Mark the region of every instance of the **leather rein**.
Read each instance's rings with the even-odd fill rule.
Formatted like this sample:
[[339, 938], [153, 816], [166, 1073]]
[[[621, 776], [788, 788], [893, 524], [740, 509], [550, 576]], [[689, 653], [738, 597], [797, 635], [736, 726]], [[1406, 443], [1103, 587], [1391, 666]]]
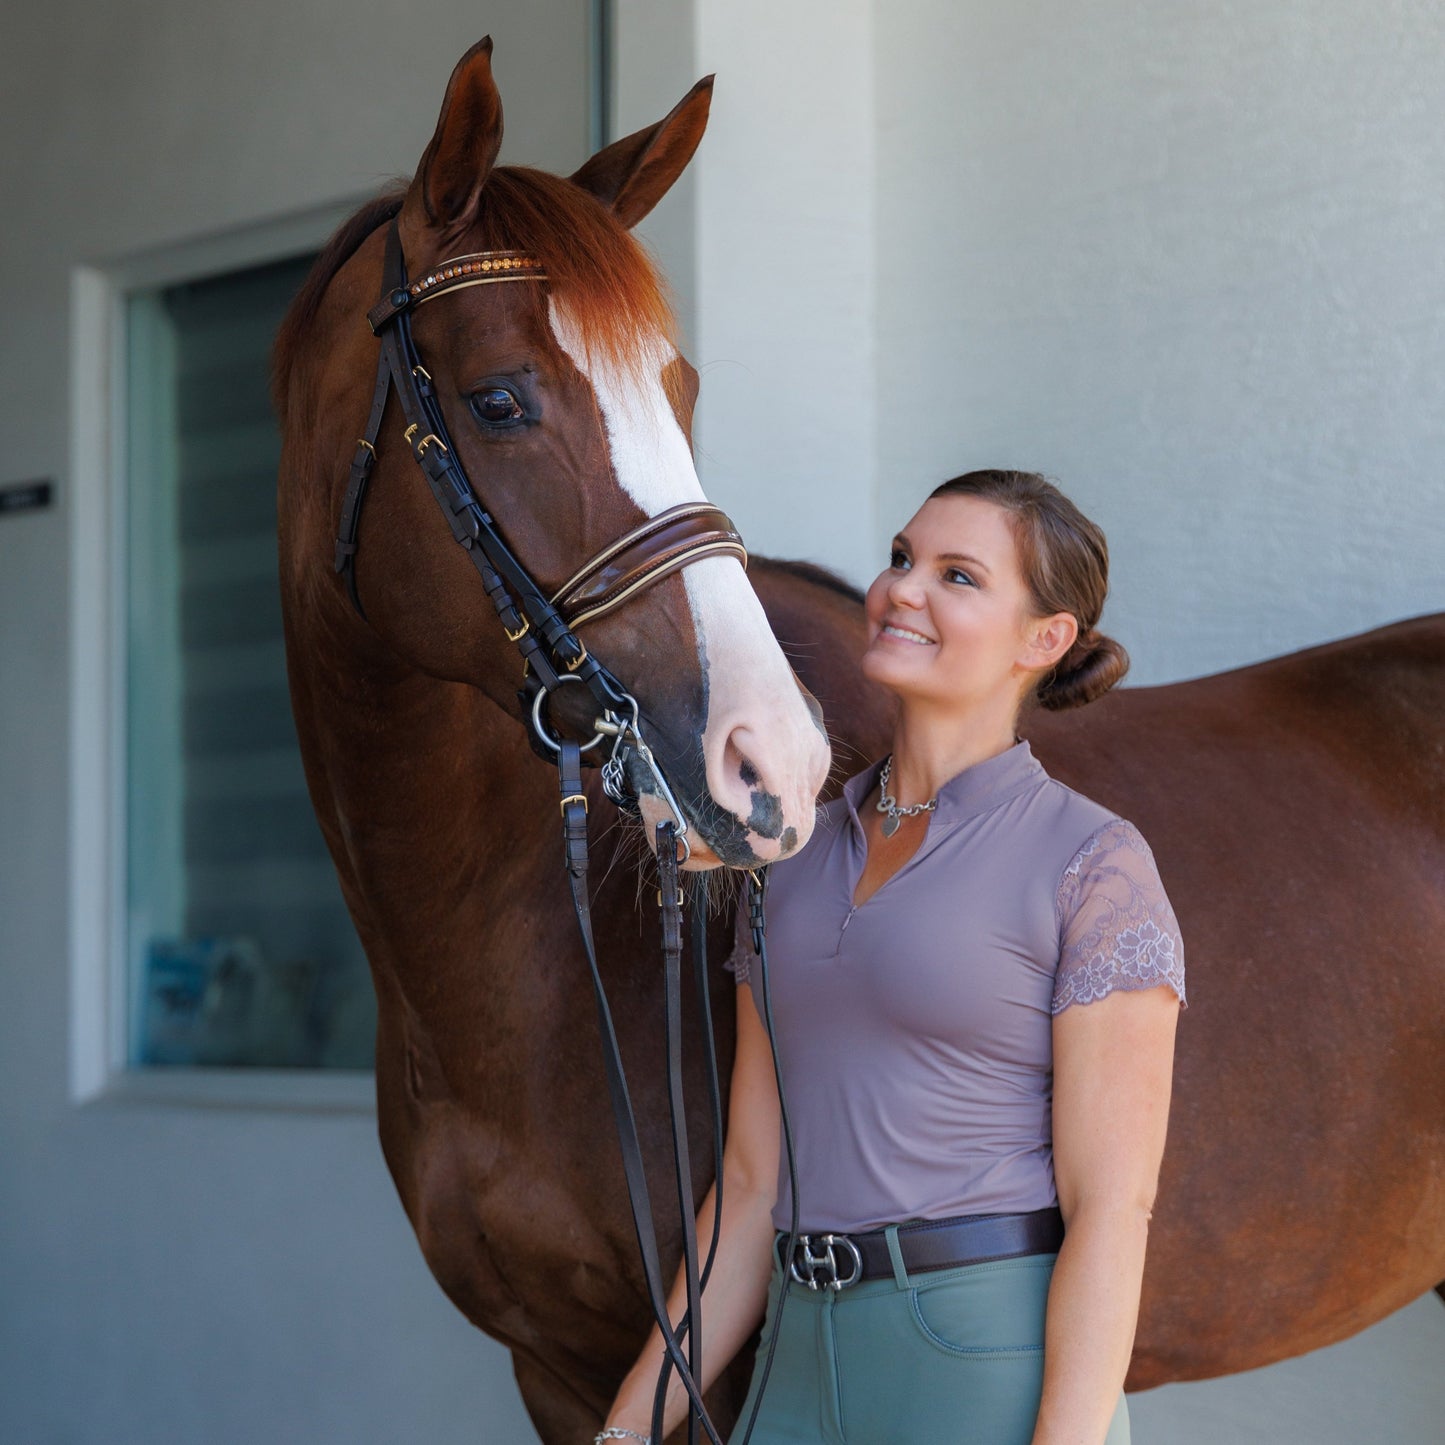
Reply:
[[[605, 1067], [649, 1301], [666, 1351], [654, 1403], [652, 1438], [660, 1443], [668, 1377], [675, 1369], [689, 1398], [688, 1440], [696, 1445], [699, 1426], [714, 1445], [723, 1444], [704, 1407], [701, 1386], [700, 1303], [717, 1246], [723, 1190], [721, 1100], [706, 967], [706, 895], [701, 876], [694, 880], [692, 950], [712, 1115], [716, 1197], [713, 1234], [705, 1263], [699, 1261], [685, 1109], [682, 1100], [681, 1013], [682, 892], [678, 869], [689, 855], [686, 820], [642, 734], [637, 701], [579, 638], [578, 628], [619, 608], [657, 582], [706, 555], [730, 555], [748, 563], [742, 539], [725, 513], [705, 501], [668, 508], [604, 547], [549, 596], [512, 552], [473, 488], [451, 440], [439, 398], [414, 342], [410, 318], [418, 306], [468, 286], [548, 279], [538, 258], [508, 251], [460, 255], [409, 281], [397, 223], [391, 220], [385, 246], [382, 299], [366, 314], [381, 347], [370, 411], [352, 461], [340, 517], [333, 560], [359, 616], [366, 618], [355, 580], [359, 524], [389, 394], [395, 390], [406, 419], [405, 439], [458, 543], [467, 551], [508, 639], [522, 655], [524, 678], [520, 696], [533, 749], [558, 766], [565, 866], [597, 1004]], [[633, 758], [673, 816], [655, 829], [664, 960], [668, 1094], [677, 1200], [682, 1227], [687, 1313], [672, 1327], [643, 1155], [613, 1020], [597, 961], [588, 894], [587, 798], [582, 787], [583, 756], [611, 741], [610, 753], [601, 765], [603, 790], [622, 810], [638, 816], [638, 798], [629, 788], [627, 765]], [[598, 709], [592, 738], [582, 743], [554, 732], [547, 721], [547, 700], [560, 686], [586, 685]], [[772, 1035], [763, 922], [764, 874], [749, 873], [748, 896], [754, 948], [761, 956], [767, 1028]], [[776, 1320], [767, 1367], [777, 1340]]]

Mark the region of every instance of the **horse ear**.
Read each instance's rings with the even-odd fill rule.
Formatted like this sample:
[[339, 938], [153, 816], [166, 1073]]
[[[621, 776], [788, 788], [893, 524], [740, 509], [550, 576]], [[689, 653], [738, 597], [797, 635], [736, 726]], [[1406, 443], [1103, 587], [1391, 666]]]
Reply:
[[408, 197], [409, 210], [419, 202], [431, 227], [451, 232], [462, 230], [475, 218], [483, 188], [495, 163], [502, 139], [502, 106], [491, 68], [492, 40], [489, 35], [471, 47], [457, 63], [447, 87], [436, 130], [422, 158]]
[[602, 201], [628, 229], [645, 217], [674, 183], [696, 151], [707, 123], [714, 77], [710, 75], [699, 81], [662, 121], [611, 144], [592, 157], [570, 179]]

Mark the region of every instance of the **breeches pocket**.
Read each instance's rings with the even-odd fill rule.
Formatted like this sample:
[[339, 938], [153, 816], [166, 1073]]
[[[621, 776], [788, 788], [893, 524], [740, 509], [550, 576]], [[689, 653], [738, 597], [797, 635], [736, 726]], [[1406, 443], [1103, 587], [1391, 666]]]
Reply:
[[924, 1342], [948, 1355], [998, 1358], [1042, 1356], [1047, 1298], [1056, 1255], [1044, 1254], [982, 1263], [913, 1277], [907, 1299], [913, 1324]]

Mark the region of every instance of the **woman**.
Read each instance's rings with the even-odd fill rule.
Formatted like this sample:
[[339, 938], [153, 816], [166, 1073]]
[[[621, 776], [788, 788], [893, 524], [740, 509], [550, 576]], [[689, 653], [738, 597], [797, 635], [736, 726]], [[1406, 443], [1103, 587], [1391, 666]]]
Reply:
[[[749, 948], [737, 949], [738, 1019], [719, 1255], [706, 1296], [703, 1379], [711, 1381], [767, 1314], [764, 1344], [790, 1272], [778, 1348], [752, 1440], [867, 1445], [1119, 1445], [1130, 1437], [1122, 1388], [1136, 1323], [1147, 1231], [1165, 1137], [1177, 1012], [1184, 998], [1182, 941], [1148, 847], [1133, 825], [1049, 777], [1015, 730], [1022, 708], [1079, 706], [1113, 687], [1129, 666], [1123, 648], [1095, 631], [1108, 587], [1105, 537], [1052, 485], [1034, 474], [983, 470], [941, 485], [894, 540], [889, 565], [868, 591], [865, 673], [900, 701], [890, 756], [849, 781], [800, 855], [772, 870], [768, 938], [775, 1025], [797, 1156], [801, 1242], [791, 1261], [779, 1260], [792, 1210], [758, 976]], [[619, 1393], [601, 1438], [646, 1440], [662, 1345], [655, 1331]], [[674, 1388], [668, 1428], [683, 1416], [683, 1394]], [[699, 1216], [699, 1237], [709, 1237], [713, 1196]]]

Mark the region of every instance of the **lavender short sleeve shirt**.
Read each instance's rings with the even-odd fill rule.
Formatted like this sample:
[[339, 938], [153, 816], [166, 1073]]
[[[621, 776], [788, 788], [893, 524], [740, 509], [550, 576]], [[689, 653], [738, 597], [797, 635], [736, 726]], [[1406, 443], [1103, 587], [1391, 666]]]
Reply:
[[[1047, 775], [1026, 741], [951, 778], [941, 791], [925, 840], [914, 857], [859, 908], [851, 902], [867, 855], [857, 807], [877, 783], [878, 764], [846, 783], [843, 797], [822, 808], [814, 838], [797, 857], [772, 868], [768, 904], [768, 946], [774, 1021], [797, 1154], [801, 1227], [807, 1231], [858, 1231], [908, 1219], [1035, 1210], [1057, 1203], [1052, 1164], [1052, 1016], [1066, 1007], [1099, 999], [1114, 989], [1170, 985], [1184, 1002], [1183, 942], [1148, 846], [1132, 825]], [[742, 936], [729, 965], [750, 985], [762, 1013], [760, 973]], [[782, 1163], [774, 1225], [787, 1229], [791, 1205], [786, 1166]]]

